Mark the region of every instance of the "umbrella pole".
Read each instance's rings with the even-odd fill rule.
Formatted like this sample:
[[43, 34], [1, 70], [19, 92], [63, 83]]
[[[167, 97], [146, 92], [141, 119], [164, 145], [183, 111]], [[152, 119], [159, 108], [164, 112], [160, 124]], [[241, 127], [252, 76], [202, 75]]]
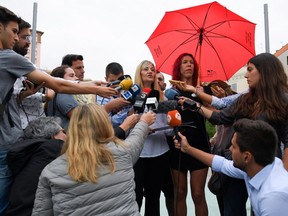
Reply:
[[201, 59], [201, 47], [203, 46], [200, 45], [199, 57], [198, 66], [198, 73], [197, 82], [197, 86], [200, 86], [201, 82], [200, 80], [201, 66], [200, 67], [201, 63], [200, 65]]
[[204, 30], [205, 29], [201, 28], [199, 30], [199, 47], [200, 47], [199, 51], [199, 55], [198, 68], [198, 75], [197, 82], [197, 86], [200, 86], [201, 82], [200, 80], [201, 66], [201, 60], [202, 50], [203, 34]]

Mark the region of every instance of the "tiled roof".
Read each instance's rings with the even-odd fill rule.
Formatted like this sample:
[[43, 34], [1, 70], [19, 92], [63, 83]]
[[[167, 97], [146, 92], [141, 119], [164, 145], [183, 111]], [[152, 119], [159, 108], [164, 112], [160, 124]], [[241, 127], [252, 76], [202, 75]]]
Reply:
[[286, 51], [288, 50], [288, 44], [287, 44], [285, 45], [281, 48], [282, 49], [277, 50], [275, 54], [273, 54], [277, 57], [278, 57]]

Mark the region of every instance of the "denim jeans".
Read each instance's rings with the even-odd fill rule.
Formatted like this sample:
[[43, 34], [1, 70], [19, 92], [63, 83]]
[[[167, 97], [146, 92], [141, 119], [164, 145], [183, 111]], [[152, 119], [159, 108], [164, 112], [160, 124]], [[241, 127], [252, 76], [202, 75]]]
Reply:
[[8, 167], [6, 159], [7, 154], [7, 150], [1, 150], [0, 148], [0, 216], [4, 215], [4, 213], [8, 205], [8, 199], [9, 191], [11, 183], [11, 173]]

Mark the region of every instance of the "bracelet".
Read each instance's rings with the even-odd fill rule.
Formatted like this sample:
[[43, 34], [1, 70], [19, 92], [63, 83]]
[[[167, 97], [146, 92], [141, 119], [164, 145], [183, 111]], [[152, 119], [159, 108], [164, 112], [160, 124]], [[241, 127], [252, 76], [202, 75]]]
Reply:
[[196, 89], [196, 90], [195, 94], [198, 98], [201, 92], [200, 89]]
[[201, 103], [197, 103], [197, 109], [194, 111], [199, 112], [201, 110], [202, 104]]

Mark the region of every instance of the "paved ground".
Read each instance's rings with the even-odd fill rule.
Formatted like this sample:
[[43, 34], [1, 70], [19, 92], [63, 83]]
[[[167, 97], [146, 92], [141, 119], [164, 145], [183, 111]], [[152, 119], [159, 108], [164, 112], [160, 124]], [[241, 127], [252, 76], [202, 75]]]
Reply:
[[[217, 203], [216, 196], [210, 192], [208, 188], [206, 187], [205, 191], [206, 193], [206, 199], [208, 206], [209, 216], [220, 216], [220, 214]], [[193, 216], [195, 215], [194, 210], [194, 205], [189, 191], [188, 195], [187, 196], [188, 216]], [[165, 199], [162, 193], [161, 198], [161, 202], [160, 206], [161, 216], [168, 216], [168, 214], [165, 205]], [[249, 200], [247, 203], [247, 215], [251, 215], [250, 214]], [[207, 179], [209, 179], [209, 178], [211, 174], [209, 169], [209, 171]], [[142, 207], [141, 215], [144, 215], [144, 211]], [[144, 204], [145, 200], [144, 200], [143, 205], [144, 207]]]

